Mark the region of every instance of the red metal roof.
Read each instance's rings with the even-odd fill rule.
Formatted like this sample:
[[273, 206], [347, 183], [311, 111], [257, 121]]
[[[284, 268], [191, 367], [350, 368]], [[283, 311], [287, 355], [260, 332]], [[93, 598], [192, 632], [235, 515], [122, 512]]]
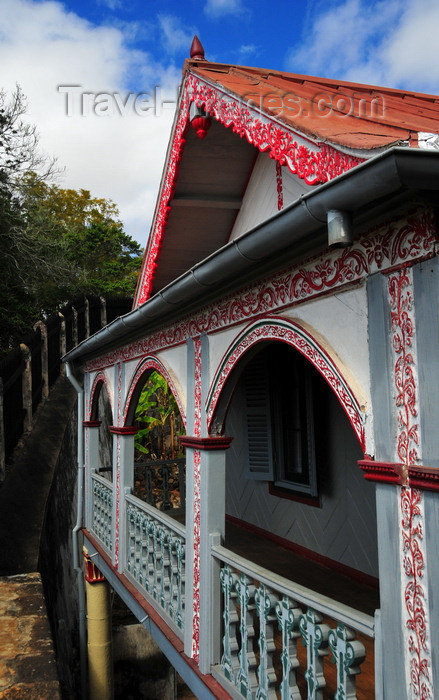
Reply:
[[241, 100], [245, 100], [269, 116], [274, 117], [296, 131], [313, 139], [350, 149], [369, 150], [409, 142], [412, 147], [417, 147], [417, 132], [439, 133], [439, 97], [425, 94], [289, 73], [214, 63], [203, 60], [187, 60], [184, 69], [190, 71]]
[[[227, 243], [258, 151], [264, 152], [310, 186], [318, 186], [340, 175], [391, 146], [403, 145], [418, 148], [418, 133], [439, 134], [439, 97], [431, 95], [296, 74], [205, 61], [202, 44], [195, 37], [190, 58], [185, 62], [182, 90], [155, 215], [136, 295], [135, 307]], [[212, 118], [208, 137], [200, 140], [190, 126], [190, 111], [193, 104], [204, 108]]]

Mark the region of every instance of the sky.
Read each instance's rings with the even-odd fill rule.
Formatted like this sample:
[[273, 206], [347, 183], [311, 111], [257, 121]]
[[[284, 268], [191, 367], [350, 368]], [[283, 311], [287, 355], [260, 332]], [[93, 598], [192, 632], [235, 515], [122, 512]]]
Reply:
[[145, 247], [149, 232], [173, 119], [183, 63], [188, 56], [193, 36], [197, 33], [204, 47], [207, 60], [259, 67], [430, 93], [439, 95], [439, 1], [435, 0], [281, 0], [269, 3], [258, 0], [64, 0], [0, 0], [0, 88], [10, 95], [18, 83], [27, 99], [27, 119], [38, 128], [41, 151], [57, 158], [61, 172], [55, 184], [61, 187], [90, 190], [92, 196], [110, 199], [117, 204], [126, 232]]

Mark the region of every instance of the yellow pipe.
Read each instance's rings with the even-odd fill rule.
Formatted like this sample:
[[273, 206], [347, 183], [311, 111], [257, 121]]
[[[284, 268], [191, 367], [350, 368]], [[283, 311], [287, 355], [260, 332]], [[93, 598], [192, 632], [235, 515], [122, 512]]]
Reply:
[[111, 628], [110, 586], [106, 580], [94, 566], [84, 551], [86, 562], [86, 584], [88, 642], [89, 700], [112, 700], [114, 695], [113, 678], [113, 662]]

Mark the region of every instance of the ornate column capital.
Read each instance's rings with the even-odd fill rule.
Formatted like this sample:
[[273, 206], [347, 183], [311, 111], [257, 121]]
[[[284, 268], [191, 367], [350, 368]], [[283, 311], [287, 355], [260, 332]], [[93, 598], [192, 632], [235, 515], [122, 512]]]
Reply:
[[187, 436], [180, 436], [179, 439], [181, 444], [185, 447], [201, 450], [224, 450], [229, 448], [234, 437], [216, 436], [201, 437]]
[[106, 581], [105, 577], [104, 577], [100, 571], [95, 565], [92, 560], [86, 548], [83, 546], [83, 553], [85, 568], [85, 578], [87, 582], [92, 584], [96, 583], [100, 583]]
[[404, 465], [399, 463], [381, 462], [376, 461], [371, 458], [366, 458], [366, 459], [358, 461], [359, 468], [363, 470], [365, 480], [400, 485], [406, 485], [406, 470]]
[[137, 427], [131, 426], [109, 426], [108, 430], [109, 428], [110, 433], [118, 435], [135, 435], [137, 434], [139, 429]]

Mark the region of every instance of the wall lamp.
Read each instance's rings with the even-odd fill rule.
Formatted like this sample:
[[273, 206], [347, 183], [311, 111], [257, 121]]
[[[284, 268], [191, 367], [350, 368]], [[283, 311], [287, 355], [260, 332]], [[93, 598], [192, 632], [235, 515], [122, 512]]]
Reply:
[[198, 138], [203, 139], [206, 137], [207, 133], [211, 126], [211, 118], [205, 111], [202, 107], [198, 107], [194, 102], [191, 103], [190, 112], [189, 118], [192, 126], [196, 132]]

